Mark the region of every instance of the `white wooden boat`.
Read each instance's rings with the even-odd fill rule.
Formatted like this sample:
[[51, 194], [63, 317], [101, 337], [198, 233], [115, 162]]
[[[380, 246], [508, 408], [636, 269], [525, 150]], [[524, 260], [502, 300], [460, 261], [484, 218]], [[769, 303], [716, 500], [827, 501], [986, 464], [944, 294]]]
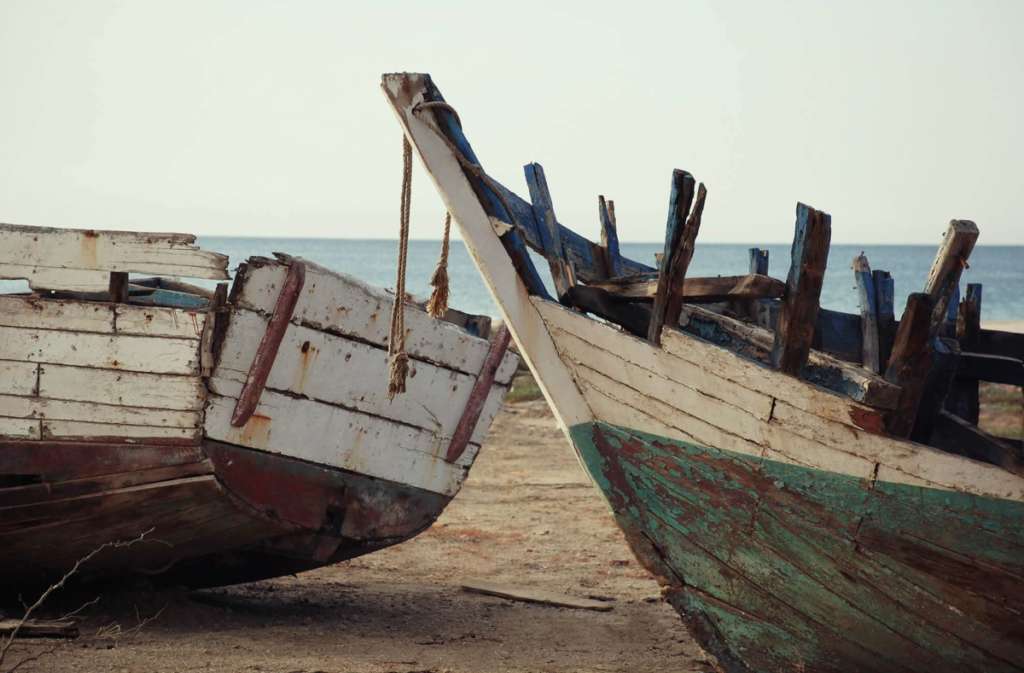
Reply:
[[[387, 398], [387, 336], [394, 295], [297, 258], [251, 259], [237, 271], [229, 298], [225, 282], [212, 292], [168, 278], [227, 279], [227, 257], [195, 247], [193, 236], [0, 225], [0, 278], [28, 279], [32, 292], [0, 295], [0, 568], [7, 586], [52, 580], [97, 546], [146, 534], [147, 543], [107, 550], [89, 562], [85, 574], [108, 575], [125, 571], [163, 575], [170, 581], [209, 586], [289, 573], [349, 558], [405, 540], [428, 527], [461, 488], [518, 364], [503, 327], [488, 339], [490, 320], [449, 311], [449, 320], [435, 320], [413, 303], [405, 304], [406, 344], [412, 365], [405, 395]], [[159, 274], [160, 278], [134, 278], [128, 274]]]
[[[593, 243], [558, 222], [541, 166], [526, 165], [529, 203], [487, 175], [464, 135], [462, 123], [427, 74], [384, 75], [383, 90], [434, 182], [565, 434], [608, 503], [638, 558], [665, 586], [665, 595], [697, 637], [727, 671], [1019, 671], [1024, 669], [1024, 481], [1020, 441], [992, 437], [949, 409], [949, 387], [976, 396], [978, 378], [1023, 384], [1024, 339], [972, 326], [959, 341], [949, 339], [945, 317], [978, 228], [962, 220], [951, 225], [924, 292], [912, 295], [900, 324], [892, 317], [892, 280], [881, 274], [858, 316], [821, 311], [817, 305], [828, 248], [830, 217], [807, 206], [798, 205], [792, 267], [785, 285], [765, 278], [757, 256], [751, 278], [685, 278], [705, 194], [683, 170], [673, 174], [665, 250], [657, 269], [621, 256], [612, 208], [600, 199], [602, 244]], [[543, 254], [552, 270], [556, 297], [545, 287], [525, 250]]]

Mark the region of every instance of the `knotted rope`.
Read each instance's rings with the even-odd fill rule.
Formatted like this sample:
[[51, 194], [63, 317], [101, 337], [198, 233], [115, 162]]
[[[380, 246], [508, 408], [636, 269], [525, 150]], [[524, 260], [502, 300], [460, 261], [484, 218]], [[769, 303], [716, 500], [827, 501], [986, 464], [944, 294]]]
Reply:
[[389, 367], [388, 398], [393, 399], [396, 394], [405, 392], [408, 369], [408, 355], [405, 349], [405, 339], [404, 316], [406, 267], [408, 250], [412, 168], [412, 148], [408, 139], [403, 134], [403, 173], [401, 195], [399, 252], [395, 296], [391, 318], [388, 353], [390, 358]]
[[441, 252], [435, 269], [430, 282], [434, 289], [426, 306], [427, 313], [436, 318], [442, 318], [447, 311], [449, 294], [449, 280], [447, 271], [451, 221], [451, 214], [446, 212]]

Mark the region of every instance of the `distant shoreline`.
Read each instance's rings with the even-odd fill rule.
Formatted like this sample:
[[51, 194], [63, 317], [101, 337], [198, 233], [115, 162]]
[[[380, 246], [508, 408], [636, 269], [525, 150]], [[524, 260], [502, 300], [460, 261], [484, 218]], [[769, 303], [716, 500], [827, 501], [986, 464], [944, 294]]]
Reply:
[[1024, 320], [991, 320], [982, 322], [982, 328], [1014, 332], [1024, 333]]

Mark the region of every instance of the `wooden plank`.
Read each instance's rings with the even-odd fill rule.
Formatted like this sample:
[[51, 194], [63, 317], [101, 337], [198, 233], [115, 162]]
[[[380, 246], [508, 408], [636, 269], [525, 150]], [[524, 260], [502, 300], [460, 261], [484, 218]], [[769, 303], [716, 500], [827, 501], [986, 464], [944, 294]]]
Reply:
[[567, 264], [562, 247], [559, 228], [553, 208], [553, 203], [542, 166], [537, 163], [526, 164], [524, 169], [534, 216], [542, 225], [539, 229], [543, 236], [543, 253], [548, 262], [558, 298], [563, 297], [571, 286], [566, 269]]
[[881, 361], [879, 340], [877, 294], [874, 286], [872, 272], [867, 257], [862, 253], [854, 258], [852, 267], [854, 272], [855, 284], [857, 290], [860, 309], [862, 336], [862, 363], [864, 367], [875, 373], [881, 373]]
[[976, 381], [983, 381], [1018, 386], [1024, 386], [1024, 361], [1009, 357], [972, 353], [962, 353], [957, 374], [959, 378]]
[[115, 331], [119, 334], [126, 334], [189, 339], [201, 339], [207, 316], [205, 311], [165, 307], [145, 307], [119, 304], [112, 307], [115, 315]]
[[875, 291], [876, 321], [878, 334], [879, 372], [883, 372], [887, 366], [895, 337], [896, 325], [894, 310], [894, 280], [888, 271], [876, 269], [872, 271], [872, 280]]
[[294, 312], [305, 281], [305, 265], [300, 261], [295, 260], [290, 264], [284, 282], [281, 287], [272, 313], [250, 366], [247, 377], [232, 416], [231, 423], [234, 427], [241, 427], [247, 422], [256, 408], [277, 355], [277, 353]]
[[677, 325], [679, 308], [682, 303], [681, 292], [687, 269], [693, 253], [695, 240], [699, 230], [700, 218], [705, 191], [702, 184], [697, 200], [698, 207], [694, 207], [695, 218], [688, 217], [694, 198], [694, 177], [687, 172], [677, 169], [673, 171], [669, 202], [669, 209], [662, 260], [660, 264], [657, 288], [648, 333], [648, 340], [655, 345], [660, 344], [662, 326], [667, 323], [671, 326]]
[[0, 360], [0, 394], [13, 395], [33, 395], [37, 393], [38, 364], [29, 362], [23, 362]]
[[930, 345], [931, 355], [931, 367], [927, 374], [910, 437], [911, 441], [930, 444], [937, 418], [944, 405], [958, 368], [958, 363], [961, 355], [956, 340], [943, 337], [934, 337]]
[[26, 278], [34, 289], [46, 289], [91, 292], [107, 292], [110, 288], [109, 272], [131, 272], [227, 280], [227, 256], [198, 249], [194, 244], [195, 237], [190, 235], [50, 228], [3, 224], [0, 228], [0, 278]]
[[129, 298], [129, 274], [126, 272], [111, 272], [109, 276], [108, 292], [110, 301], [115, 302], [127, 302]]
[[[394, 296], [379, 288], [372, 287], [351, 276], [331, 271], [306, 260], [301, 260], [306, 266], [306, 281], [294, 312], [293, 323], [353, 338], [386, 349], [390, 327], [389, 322]], [[422, 308], [406, 303], [405, 308], [406, 348], [411, 358], [430, 362], [474, 376], [480, 369], [488, 351], [488, 342], [452, 324], [432, 318]], [[281, 286], [286, 277], [286, 266], [272, 260], [253, 259], [239, 275], [243, 280], [234, 283], [238, 293], [232, 300], [236, 305], [268, 314], [272, 312]], [[509, 353], [499, 372], [498, 381], [508, 381], [517, 366], [516, 356]]]
[[610, 200], [606, 201], [604, 195], [599, 195], [599, 217], [601, 225], [601, 243], [604, 253], [608, 276], [615, 277], [623, 274], [623, 267], [614, 213], [614, 203]]
[[143, 443], [164, 441], [174, 443], [191, 443], [198, 442], [201, 436], [201, 430], [197, 428], [165, 427], [96, 423], [86, 421], [41, 419], [41, 439], [97, 441], [110, 441], [121, 440], [131, 443]]
[[15, 418], [33, 418], [63, 420], [76, 420], [103, 423], [144, 426], [194, 428], [201, 424], [201, 414], [196, 411], [186, 411], [126, 406], [35, 397], [0, 395], [0, 416]]
[[78, 638], [79, 630], [75, 622], [71, 620], [38, 620], [32, 619], [25, 621], [18, 619], [0, 619], [0, 635], [8, 637], [15, 633], [17, 638]]
[[973, 349], [976, 352], [1006, 356], [1024, 360], [1024, 333], [986, 329], [982, 328], [979, 333], [978, 342]]
[[946, 319], [948, 306], [954, 290], [958, 286], [963, 269], [967, 267], [967, 262], [977, 240], [979, 233], [976, 223], [966, 220], [952, 220], [945, 233], [926, 281], [924, 292], [930, 296], [933, 302], [932, 336], [938, 331]]
[[475, 457], [479, 447], [471, 445], [456, 464], [443, 460], [449, 442], [431, 432], [312, 400], [292, 398], [268, 389], [264, 391], [256, 411], [244, 427], [236, 428], [229, 423], [235, 399], [212, 394], [207, 408], [205, 426], [207, 437], [232, 444], [262, 450], [396, 482], [451, 496], [458, 491], [465, 477], [467, 467]]
[[792, 249], [790, 270], [787, 279], [787, 294], [782, 303], [772, 351], [772, 364], [786, 374], [797, 376], [806, 361], [811, 348], [819, 306], [819, 299], [827, 262], [830, 240], [830, 215], [798, 202], [795, 234]]
[[[900, 393], [899, 388], [858, 366], [852, 365], [817, 351], [810, 351], [807, 360], [798, 375], [801, 381], [814, 384], [848, 396], [852, 399], [875, 407], [888, 409], [896, 406]], [[724, 347], [753, 360], [770, 365], [773, 342], [771, 332], [695, 306], [686, 305], [680, 327], [683, 331]]]
[[909, 298], [897, 332], [891, 357], [886, 371], [885, 379], [901, 387], [899, 402], [887, 420], [887, 430], [896, 437], [908, 437], [913, 427], [928, 373], [931, 368], [930, 333], [935, 300], [928, 293], [912, 293]]
[[749, 274], [768, 275], [769, 263], [769, 250], [764, 249], [754, 248], [749, 249]]
[[198, 341], [192, 339], [157, 338], [123, 335], [105, 335], [82, 332], [0, 327], [0, 357], [12, 360], [167, 374], [198, 374]]
[[40, 421], [36, 419], [12, 418], [0, 417], [0, 437], [7, 439], [23, 439], [38, 440], [41, 436], [41, 428]]
[[83, 402], [107, 403], [116, 405], [187, 411], [200, 411], [205, 401], [205, 387], [199, 376], [158, 374], [47, 364], [41, 364], [39, 368], [39, 386], [37, 394], [42, 397]]
[[0, 296], [0, 326], [91, 332], [109, 334], [114, 332], [114, 312], [111, 304], [70, 300], [46, 299], [29, 296]]
[[507, 327], [502, 325], [491, 340], [490, 350], [471, 390], [468, 399], [458, 423], [455, 428], [445, 458], [448, 462], [456, 462], [468, 445], [481, 417], [485, 405], [492, 392], [495, 374], [509, 346], [511, 335]]
[[[386, 384], [389, 368], [387, 351], [361, 342], [291, 324], [286, 333], [266, 383], [266, 388], [298, 396], [302, 396], [400, 422], [447, 436], [451, 436], [469, 399], [476, 377], [446, 369], [433, 364], [415, 360], [411, 361], [406, 394], [392, 400], [388, 399]], [[251, 311], [240, 309], [234, 312], [211, 385], [221, 394], [237, 398], [268, 320]], [[486, 413], [471, 441], [478, 443], [482, 441], [494, 413], [498, 411], [513, 370], [500, 372], [507, 380], [498, 382], [487, 403]], [[238, 386], [227, 389], [223, 381], [234, 381]]]
[[[764, 298], [775, 298], [783, 296], [786, 286], [782, 281], [767, 276], [751, 274], [739, 276], [724, 276], [685, 278], [682, 284], [682, 302], [687, 303], [709, 303], [722, 301]], [[631, 277], [621, 277], [593, 283], [588, 286], [602, 289], [622, 298], [643, 299], [655, 299], [659, 282], [657, 278], [644, 275]]]
[[511, 600], [565, 608], [582, 609], [596, 611], [610, 611], [614, 608], [607, 602], [584, 598], [579, 598], [535, 588], [520, 587], [480, 580], [472, 580], [461, 583], [462, 589], [467, 592], [499, 597]]
[[[980, 319], [982, 303], [982, 284], [967, 284], [966, 295], [957, 308], [956, 338], [958, 339], [962, 353], [969, 357], [968, 351], [972, 351], [978, 346], [980, 334]], [[980, 408], [978, 379], [955, 379], [945, 405], [947, 409], [961, 418], [971, 423], [978, 424]]]
[[1024, 455], [1019, 448], [1010, 443], [988, 434], [966, 420], [948, 411], [941, 411], [937, 418], [932, 439], [933, 445], [946, 451], [999, 466], [1015, 474], [1024, 475]]

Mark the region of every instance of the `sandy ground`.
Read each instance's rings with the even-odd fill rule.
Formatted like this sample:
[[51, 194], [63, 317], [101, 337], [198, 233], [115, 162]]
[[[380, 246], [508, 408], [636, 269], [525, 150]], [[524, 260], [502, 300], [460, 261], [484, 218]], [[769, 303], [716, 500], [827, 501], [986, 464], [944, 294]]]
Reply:
[[[178, 671], [326, 673], [545, 671], [712, 671], [712, 663], [686, 634], [676, 613], [659, 599], [659, 586], [634, 560], [597, 491], [590, 485], [542, 400], [505, 405], [464, 489], [433, 528], [407, 543], [343, 564], [291, 577], [216, 590], [156, 592], [141, 586], [106, 592], [81, 623], [82, 637], [66, 642], [25, 641], [1, 669], [5, 671], [21, 657], [56, 647], [54, 652], [19, 671], [75, 672], [96, 671], [163, 672]], [[607, 600], [614, 608], [609, 612], [553, 608], [462, 592], [460, 581], [477, 578]], [[81, 598], [68, 597], [50, 609], [50, 615], [78, 604]], [[138, 630], [139, 620], [160, 613]]]

